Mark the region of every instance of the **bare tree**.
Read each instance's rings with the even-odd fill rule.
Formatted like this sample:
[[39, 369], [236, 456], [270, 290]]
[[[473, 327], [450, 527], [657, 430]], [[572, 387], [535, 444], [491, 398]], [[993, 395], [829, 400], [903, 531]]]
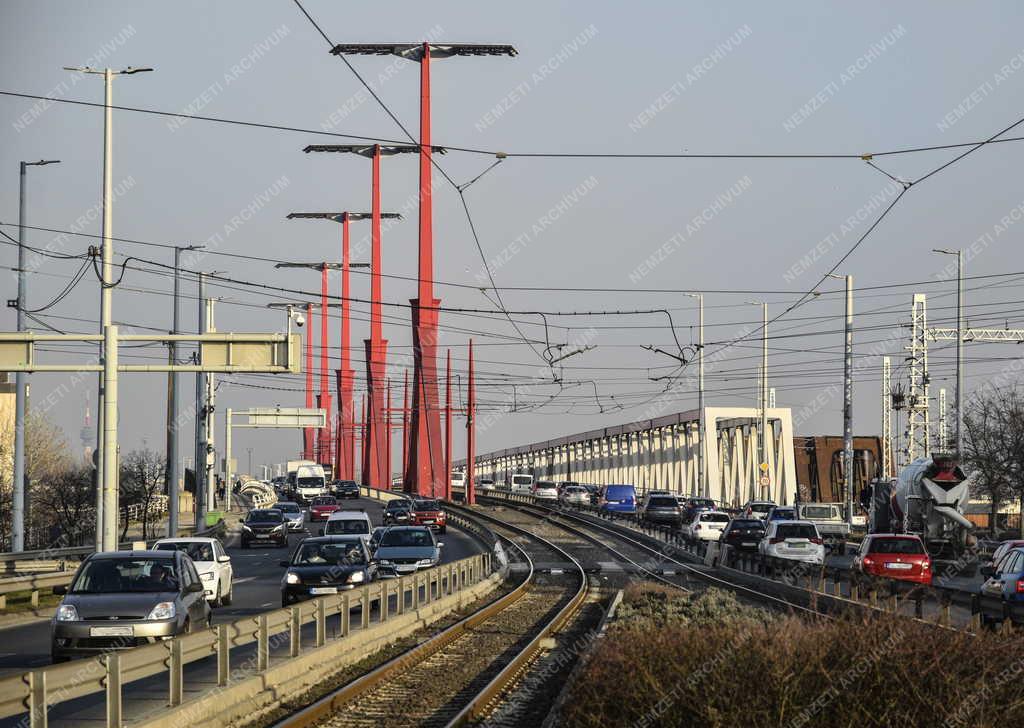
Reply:
[[[964, 418], [964, 459], [969, 470], [976, 473], [977, 489], [992, 500], [991, 514], [993, 531], [998, 506], [1013, 496], [1017, 499], [1024, 515], [1024, 392], [1018, 384], [1001, 388], [989, 388], [976, 393], [967, 406]], [[1019, 526], [1024, 536], [1024, 516]]]
[[163, 456], [149, 449], [133, 451], [123, 458], [120, 469], [120, 501], [123, 513], [124, 523], [121, 540], [125, 540], [128, 529], [128, 507], [132, 505], [142, 505], [142, 531], [143, 539], [148, 538], [150, 512], [157, 495], [163, 493], [164, 480], [166, 464]]
[[52, 534], [47, 546], [51, 548], [84, 544], [94, 532], [95, 494], [92, 467], [82, 465], [48, 475], [36, 483], [33, 492], [33, 501], [37, 514], [46, 513]]

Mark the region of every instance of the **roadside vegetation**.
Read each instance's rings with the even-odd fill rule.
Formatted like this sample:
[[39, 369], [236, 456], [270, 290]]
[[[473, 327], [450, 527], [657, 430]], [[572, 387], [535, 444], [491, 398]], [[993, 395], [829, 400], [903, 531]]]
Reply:
[[774, 614], [741, 604], [731, 594], [715, 590], [688, 596], [659, 587], [638, 585], [628, 589], [620, 611], [572, 686], [562, 714], [564, 726], [736, 726], [991, 726], [1011, 724], [1024, 717], [1024, 638], [1017, 634], [938, 632], [935, 627], [883, 614], [873, 618], [808, 619]]

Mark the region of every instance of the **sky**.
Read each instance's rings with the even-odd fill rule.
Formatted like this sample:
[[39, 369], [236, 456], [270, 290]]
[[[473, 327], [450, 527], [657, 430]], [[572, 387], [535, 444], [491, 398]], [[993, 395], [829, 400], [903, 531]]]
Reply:
[[[1018, 299], [1024, 193], [1019, 182], [1020, 142], [987, 145], [927, 177], [970, 147], [888, 155], [881, 152], [982, 141], [1019, 121], [1024, 94], [1024, 56], [1018, 3], [883, 2], [770, 5], [759, 3], [341, 3], [308, 0], [303, 5], [333, 42], [464, 42], [513, 44], [519, 55], [436, 60], [432, 65], [433, 143], [454, 149], [437, 161], [453, 183], [434, 173], [435, 274], [441, 305], [484, 313], [441, 312], [441, 346], [452, 350], [458, 404], [463, 400], [468, 340], [475, 340], [481, 411], [477, 444], [481, 452], [694, 408], [697, 303], [684, 292], [704, 292], [708, 405], [755, 405], [761, 312], [750, 301], [769, 303], [769, 380], [779, 406], [793, 407], [798, 435], [842, 432], [842, 281], [820, 278], [832, 269], [855, 278], [855, 431], [879, 433], [881, 355], [891, 355], [895, 379], [903, 382], [911, 295], [926, 292], [931, 326], [952, 326], [956, 293], [951, 259], [932, 248], [966, 249], [966, 312], [971, 326], [1021, 327]], [[155, 72], [116, 78], [115, 105], [290, 127], [279, 130], [115, 110], [113, 235], [150, 243], [207, 245], [205, 254], [184, 255], [183, 326], [196, 326], [196, 271], [217, 272], [238, 282], [210, 286], [220, 331], [281, 331], [285, 317], [266, 303], [317, 297], [317, 272], [274, 269], [274, 261], [313, 262], [340, 258], [339, 226], [285, 219], [289, 211], [369, 210], [370, 164], [359, 156], [302, 154], [310, 143], [354, 143], [344, 133], [401, 143], [408, 139], [293, 2], [73, 2], [6, 0], [0, 7], [0, 91], [102, 103], [102, 79], [63, 70], [63, 66], [153, 67]], [[103, 120], [100, 108], [0, 95], [0, 231], [17, 238], [19, 160], [61, 159], [60, 165], [29, 168], [26, 221], [31, 226], [95, 235], [100, 232]], [[382, 161], [383, 209], [404, 214], [383, 236], [385, 323], [397, 400], [411, 347], [408, 300], [416, 295], [417, 163], [412, 154]], [[116, 262], [133, 257], [113, 295], [115, 321], [140, 331], [170, 329], [171, 307], [168, 247], [118, 242]], [[121, 378], [121, 448], [164, 447], [165, 376], [132, 373]], [[349, 59], [393, 114], [414, 136], [418, 133], [419, 65], [386, 56]], [[33, 405], [54, 418], [76, 448], [88, 396], [95, 403], [94, 376], [39, 374], [31, 376]], [[221, 378], [217, 409], [303, 405], [302, 376], [247, 375]], [[71, 292], [30, 323], [35, 330], [96, 331], [100, 288], [89, 266]], [[966, 392], [1016, 377], [1019, 353], [1011, 343], [966, 346]], [[84, 261], [30, 255], [27, 308], [45, 307], [72, 281]], [[234, 439], [240, 467], [282, 461], [297, 454], [299, 437], [288, 432], [247, 430]], [[97, 239], [29, 229], [25, 242], [56, 255], [81, 255]], [[949, 343], [930, 346], [931, 395], [953, 394], [954, 353]], [[4, 299], [15, 296], [16, 247], [4, 237], [0, 250]], [[353, 303], [355, 368], [362, 372], [362, 339], [368, 335], [367, 304]], [[353, 224], [354, 259], [369, 260], [367, 223]], [[121, 354], [140, 363], [166, 358], [159, 346]], [[47, 362], [89, 355], [80, 347], [40, 353]], [[352, 296], [367, 299], [369, 277], [356, 271]], [[329, 340], [335, 369], [340, 325], [334, 310]], [[735, 158], [629, 157], [686, 153], [731, 155]], [[0, 328], [15, 330], [14, 310], [4, 308]], [[502, 315], [484, 260], [511, 319]], [[195, 386], [186, 375], [183, 407]], [[455, 456], [464, 452], [460, 426]]]

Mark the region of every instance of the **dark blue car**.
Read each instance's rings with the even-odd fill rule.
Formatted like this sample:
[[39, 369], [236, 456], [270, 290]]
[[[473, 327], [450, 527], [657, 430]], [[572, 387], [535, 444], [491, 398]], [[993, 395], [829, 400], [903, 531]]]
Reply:
[[635, 514], [637, 504], [635, 486], [620, 484], [618, 485], [607, 485], [603, 490], [599, 499], [599, 510], [604, 513], [613, 512], [620, 513]]
[[983, 566], [980, 571], [985, 580], [980, 589], [981, 596], [1000, 600], [1005, 603], [1016, 604], [1024, 604], [1024, 546], [1007, 551], [994, 566]]

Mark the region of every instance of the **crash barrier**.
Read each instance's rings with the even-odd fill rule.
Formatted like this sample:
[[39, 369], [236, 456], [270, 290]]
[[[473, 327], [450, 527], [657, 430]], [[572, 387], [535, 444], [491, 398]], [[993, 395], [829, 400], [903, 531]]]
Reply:
[[[84, 558], [95, 551], [95, 547], [76, 547], [76, 548], [37, 552], [24, 552], [1, 555], [13, 557], [0, 562], [10, 569], [11, 576], [0, 577], [0, 613], [7, 608], [7, 596], [16, 593], [29, 592], [30, 605], [34, 608], [39, 606], [40, 592], [49, 591], [55, 586], [69, 585], [79, 565]], [[222, 537], [226, 530], [224, 521], [194, 535], [205, 537]], [[120, 550], [131, 550], [135, 542], [125, 542], [120, 545]], [[161, 539], [157, 538], [146, 542], [147, 547]]]
[[[269, 671], [291, 660], [310, 657], [311, 651], [356, 640], [363, 642], [379, 635], [391, 640], [398, 638], [389, 620], [467, 590], [489, 578], [493, 568], [490, 554], [484, 553], [390, 580], [377, 581], [341, 594], [320, 597], [289, 608], [270, 611], [154, 644], [121, 651], [111, 651], [95, 658], [67, 663], [0, 678], [0, 719], [26, 713], [33, 728], [45, 728], [51, 706], [90, 694], [104, 693], [107, 728], [118, 728], [124, 723], [124, 691], [132, 682], [155, 675], [164, 675], [168, 686], [167, 705], [173, 707], [199, 703], [212, 695], [217, 698], [199, 714], [191, 712], [189, 723], [200, 725], [224, 708], [225, 688], [255, 676], [264, 682], [264, 689], [276, 694], [278, 686], [268, 679]], [[186, 703], [187, 680], [186, 665], [209, 658], [216, 659], [216, 686], [196, 693], [193, 685]], [[255, 655], [244, 670], [232, 665], [232, 649], [255, 644]], [[315, 625], [312, 645], [303, 646], [301, 636], [303, 626]], [[328, 640], [327, 619], [338, 615], [337, 636]], [[460, 598], [444, 603], [454, 609], [466, 600]], [[358, 629], [352, 628], [353, 611], [357, 611]], [[375, 607], [377, 618], [371, 627], [371, 617]], [[392, 612], [391, 598], [395, 596], [395, 608]], [[287, 645], [287, 650], [273, 650]], [[195, 681], [208, 684], [209, 679]]]

